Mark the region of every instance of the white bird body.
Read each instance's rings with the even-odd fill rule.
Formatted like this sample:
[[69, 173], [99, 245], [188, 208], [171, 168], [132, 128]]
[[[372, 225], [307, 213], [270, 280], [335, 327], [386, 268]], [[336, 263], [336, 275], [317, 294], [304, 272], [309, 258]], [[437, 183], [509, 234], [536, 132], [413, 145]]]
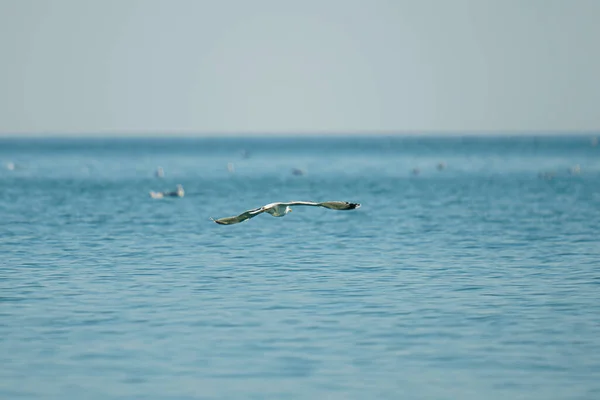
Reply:
[[307, 206], [322, 207], [335, 210], [350, 210], [359, 208], [361, 205], [358, 203], [352, 203], [340, 201], [314, 202], [300, 201], [294, 201], [290, 202], [279, 202], [271, 203], [259, 208], [249, 210], [237, 216], [228, 217], [217, 219], [211, 218], [215, 223], [225, 225], [240, 223], [265, 212], [275, 217], [282, 217], [293, 210], [290, 206]]
[[281, 203], [271, 203], [262, 207], [263, 209], [264, 207], [264, 212], [266, 212], [275, 217], [282, 217], [286, 215], [288, 213], [292, 211], [291, 207], [285, 204]]
[[185, 193], [184, 189], [183, 189], [182, 185], [178, 184], [175, 191], [167, 192], [158, 192], [150, 191], [150, 197], [156, 199], [161, 199], [165, 197], [184, 197]]

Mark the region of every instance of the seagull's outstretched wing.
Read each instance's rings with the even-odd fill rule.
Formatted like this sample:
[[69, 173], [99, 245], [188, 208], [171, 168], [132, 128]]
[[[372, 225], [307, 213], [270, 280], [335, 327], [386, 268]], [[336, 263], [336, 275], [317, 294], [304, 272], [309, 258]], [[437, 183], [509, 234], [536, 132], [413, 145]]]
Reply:
[[314, 202], [298, 201], [292, 201], [294, 202], [282, 203], [281, 204], [289, 206], [298, 206], [302, 205], [307, 206], [317, 206], [335, 210], [350, 210], [359, 208], [362, 205], [358, 203], [352, 203], [341, 201]]
[[245, 221], [258, 215], [265, 211], [265, 207], [261, 207], [251, 210], [249, 210], [237, 216], [227, 217], [216, 219], [211, 218], [215, 223], [224, 225], [235, 224]]
[[[247, 211], [237, 216], [227, 217], [219, 219], [215, 219], [211, 218], [211, 220], [218, 224], [226, 225], [235, 224], [245, 221], [258, 215], [265, 212], [273, 213], [271, 209], [290, 206], [307, 206], [322, 207], [335, 210], [351, 210], [359, 208], [362, 205], [358, 203], [352, 203], [341, 201], [314, 202], [298, 201], [293, 201], [291, 202], [283, 202], [271, 203], [259, 208]], [[276, 216], [282, 216], [282, 214], [278, 215], [272, 214]]]

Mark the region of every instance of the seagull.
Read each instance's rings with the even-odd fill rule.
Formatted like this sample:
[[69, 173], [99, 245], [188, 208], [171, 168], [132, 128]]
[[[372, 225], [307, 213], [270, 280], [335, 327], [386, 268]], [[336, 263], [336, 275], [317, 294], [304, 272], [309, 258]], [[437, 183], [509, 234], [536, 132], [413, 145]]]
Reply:
[[184, 189], [183, 189], [182, 185], [178, 184], [175, 191], [167, 192], [158, 192], [150, 191], [150, 197], [156, 199], [161, 199], [165, 197], [184, 197], [185, 193]]
[[243, 222], [260, 214], [266, 212], [275, 217], [282, 217], [292, 211], [291, 206], [307, 206], [322, 207], [334, 210], [351, 210], [359, 208], [362, 205], [358, 203], [352, 203], [341, 201], [313, 202], [301, 201], [293, 201], [291, 202], [279, 202], [271, 203], [261, 207], [247, 211], [237, 216], [227, 217], [219, 219], [215, 219], [211, 218], [211, 220], [218, 224], [227, 225]]

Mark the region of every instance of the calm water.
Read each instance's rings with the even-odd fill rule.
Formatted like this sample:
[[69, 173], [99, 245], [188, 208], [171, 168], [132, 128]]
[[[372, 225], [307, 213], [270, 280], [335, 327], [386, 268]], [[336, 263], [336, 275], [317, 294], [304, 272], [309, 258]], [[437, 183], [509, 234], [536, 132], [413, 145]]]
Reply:
[[[599, 399], [600, 395], [600, 145], [593, 146], [589, 137], [453, 139], [449, 138], [224, 139], [0, 140], [0, 399]], [[217, 226], [208, 218], [229, 216], [270, 202], [291, 200], [345, 200], [364, 204], [359, 210], [343, 212], [299, 207], [283, 219], [264, 215], [235, 226]], [[179, 182], [186, 190], [185, 198], [152, 200], [149, 190], [172, 190]], [[166, 171], [162, 180], [153, 175], [159, 165]], [[301, 176], [293, 175], [292, 167], [305, 171]]]

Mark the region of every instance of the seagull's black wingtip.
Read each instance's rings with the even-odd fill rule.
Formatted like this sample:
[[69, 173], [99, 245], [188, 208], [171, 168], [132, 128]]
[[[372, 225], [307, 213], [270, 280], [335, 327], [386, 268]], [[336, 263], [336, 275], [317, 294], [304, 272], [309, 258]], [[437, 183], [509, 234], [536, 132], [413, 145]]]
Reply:
[[361, 204], [359, 203], [348, 203], [349, 207], [348, 209], [356, 209], [361, 207]]

